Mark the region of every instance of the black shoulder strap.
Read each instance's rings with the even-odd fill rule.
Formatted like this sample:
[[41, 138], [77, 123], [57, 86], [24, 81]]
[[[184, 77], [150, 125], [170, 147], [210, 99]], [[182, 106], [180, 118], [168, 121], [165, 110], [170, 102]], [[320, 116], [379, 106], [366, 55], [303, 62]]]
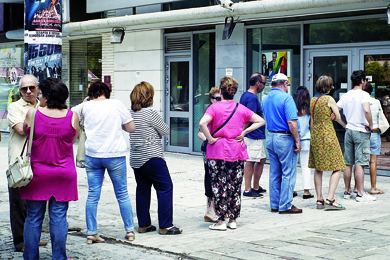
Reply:
[[236, 102], [236, 106], [235, 108], [231, 114], [223, 124], [215, 130], [212, 134], [213, 137], [214, 135], [214, 134], [224, 127], [229, 121], [232, 117], [236, 111], [239, 104], [237, 103]]

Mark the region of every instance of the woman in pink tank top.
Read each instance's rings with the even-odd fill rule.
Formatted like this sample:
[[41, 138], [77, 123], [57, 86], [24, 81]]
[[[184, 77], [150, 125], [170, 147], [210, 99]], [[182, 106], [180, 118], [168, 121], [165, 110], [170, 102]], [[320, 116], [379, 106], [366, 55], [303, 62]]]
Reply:
[[[78, 199], [77, 186], [77, 175], [74, 162], [73, 145], [78, 132], [78, 115], [67, 109], [65, 102], [69, 95], [67, 86], [59, 80], [54, 78], [49, 78], [40, 83], [39, 87], [41, 91], [40, 96], [41, 107], [36, 111], [33, 138], [33, 142], [31, 152], [31, 165], [34, 175], [34, 177], [28, 185], [20, 189], [21, 198], [26, 200], [27, 210], [27, 216], [24, 228], [24, 259], [39, 259], [39, 244], [42, 227], [47, 201], [49, 202], [50, 229], [50, 233], [52, 245], [52, 255], [53, 259], [66, 259], [66, 243], [68, 227], [67, 217], [68, 201], [74, 201]], [[33, 110], [30, 110], [27, 114], [24, 124], [24, 130], [27, 136], [29, 136], [30, 130], [30, 126]]]

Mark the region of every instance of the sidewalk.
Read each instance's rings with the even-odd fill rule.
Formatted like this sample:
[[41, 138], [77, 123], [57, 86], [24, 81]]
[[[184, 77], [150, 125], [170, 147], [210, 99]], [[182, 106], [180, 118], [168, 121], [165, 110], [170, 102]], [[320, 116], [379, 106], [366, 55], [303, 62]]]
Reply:
[[[341, 178], [335, 199], [346, 207], [346, 211], [332, 211], [316, 210], [315, 205], [316, 199], [302, 200], [301, 172], [298, 168], [296, 189], [299, 193], [292, 203], [303, 210], [303, 214], [291, 215], [281, 215], [269, 212], [269, 197], [267, 192], [263, 199], [243, 197], [241, 216], [237, 221], [237, 230], [212, 231], [207, 228], [209, 224], [203, 221], [206, 205], [203, 182], [203, 162], [201, 156], [171, 153], [166, 153], [166, 159], [174, 185], [174, 224], [184, 229], [183, 235], [174, 236], [161, 236], [157, 232], [142, 234], [136, 233], [136, 240], [129, 246], [123, 242], [125, 233], [110, 179], [105, 178], [98, 210], [98, 230], [102, 236], [109, 239], [109, 243], [88, 245], [85, 240], [85, 215], [84, 210], [87, 193], [87, 177], [84, 169], [77, 168], [78, 174], [79, 201], [70, 203], [68, 217], [69, 227], [79, 227], [83, 230], [68, 235], [68, 255], [76, 259], [148, 259], [152, 257], [158, 259], [298, 259], [387, 259], [390, 251], [390, 212], [389, 208], [390, 190], [390, 178], [378, 176], [378, 188], [385, 190], [385, 194], [377, 196], [377, 202], [359, 203], [354, 200], [344, 200], [342, 196], [344, 184]], [[1, 230], [0, 249], [7, 254], [0, 258], [16, 259], [22, 254], [11, 252], [12, 242], [4, 240], [11, 237], [8, 216], [8, 198], [5, 174], [0, 180], [0, 216]], [[128, 168], [128, 186], [134, 213], [135, 228], [138, 228], [135, 209], [135, 189], [136, 185], [132, 169]], [[152, 223], [158, 227], [156, 195], [153, 191], [151, 207]], [[0, 165], [5, 172], [7, 161], [7, 148], [2, 144], [0, 148]], [[268, 190], [268, 179], [269, 165], [266, 164], [260, 185]], [[329, 178], [329, 174], [324, 173], [323, 188], [326, 196]], [[41, 248], [49, 258], [51, 248]], [[366, 191], [369, 186], [369, 176], [365, 175]], [[49, 234], [43, 233], [42, 237], [49, 241]], [[314, 188], [311, 193], [315, 194]]]

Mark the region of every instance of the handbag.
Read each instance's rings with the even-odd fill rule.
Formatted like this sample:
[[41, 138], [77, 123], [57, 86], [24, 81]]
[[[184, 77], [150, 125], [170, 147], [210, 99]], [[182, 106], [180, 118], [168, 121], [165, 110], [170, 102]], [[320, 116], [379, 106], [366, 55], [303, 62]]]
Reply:
[[[20, 155], [16, 159], [9, 167], [7, 171], [7, 175], [8, 185], [11, 188], [17, 188], [25, 186], [30, 182], [33, 177], [33, 173], [32, 171], [30, 162], [31, 148], [33, 140], [34, 129], [36, 109], [34, 109], [32, 115], [29, 140], [27, 137], [23, 147], [23, 149]], [[29, 142], [26, 156], [23, 156], [24, 151], [27, 143], [27, 139]]]
[[85, 105], [83, 105], [80, 112], [81, 118], [80, 122], [79, 135], [79, 140], [76, 157], [76, 166], [80, 168], [85, 168], [85, 146], [86, 136], [84, 128], [84, 124], [83, 107]]
[[380, 131], [382, 134], [385, 133], [390, 126], [388, 121], [384, 114], [382, 109], [380, 109], [379, 112], [379, 127]]
[[[217, 128], [211, 135], [212, 136], [226, 125], [232, 117], [236, 111], [238, 106], [238, 103], [236, 103], [236, 107], [235, 108], [232, 112], [231, 114], [222, 125]], [[202, 152], [206, 152], [207, 151], [207, 147], [208, 141], [206, 138], [206, 140], [202, 142], [201, 149]]]

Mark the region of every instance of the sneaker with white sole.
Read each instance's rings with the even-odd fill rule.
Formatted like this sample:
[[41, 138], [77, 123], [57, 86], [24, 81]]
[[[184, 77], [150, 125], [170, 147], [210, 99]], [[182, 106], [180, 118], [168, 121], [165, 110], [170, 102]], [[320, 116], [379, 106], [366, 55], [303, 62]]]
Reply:
[[359, 202], [372, 201], [376, 201], [377, 198], [371, 195], [366, 192], [363, 192], [365, 193], [361, 196], [357, 194], [356, 197], [356, 201]]
[[227, 227], [226, 223], [221, 224], [215, 223], [209, 226], [210, 231], [211, 230], [224, 231], [228, 230], [227, 229]]
[[351, 194], [346, 191], [344, 191], [344, 199], [351, 199]]

